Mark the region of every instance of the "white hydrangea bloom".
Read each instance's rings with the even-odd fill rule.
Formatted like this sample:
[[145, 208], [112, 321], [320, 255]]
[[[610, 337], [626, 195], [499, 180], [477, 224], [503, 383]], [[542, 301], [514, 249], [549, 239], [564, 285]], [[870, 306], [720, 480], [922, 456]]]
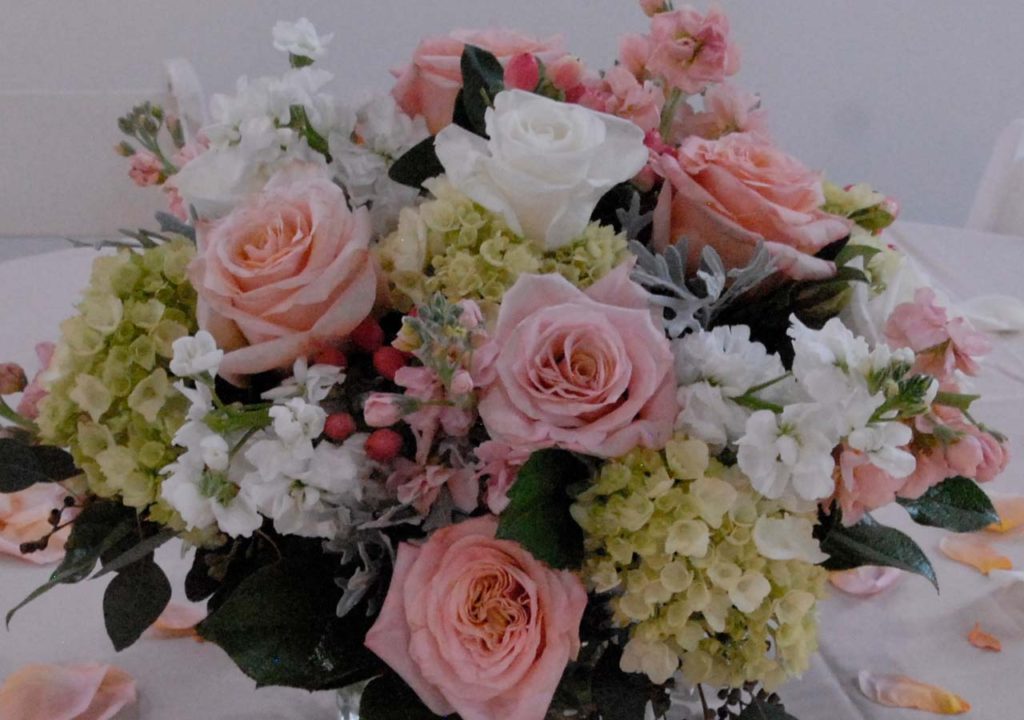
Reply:
[[292, 55], [314, 59], [322, 57], [325, 52], [325, 47], [333, 39], [334, 35], [330, 34], [322, 36], [318, 35], [313, 23], [303, 16], [295, 22], [279, 21], [275, 24], [272, 31], [273, 43], [275, 49]]
[[832, 452], [839, 439], [826, 433], [829, 425], [818, 407], [814, 405], [798, 404], [786, 407], [780, 416], [768, 410], [754, 412], [747, 422], [746, 433], [738, 442], [738, 464], [755, 489], [768, 499], [779, 499], [791, 493], [804, 500], [819, 500], [830, 496], [834, 490], [833, 470], [834, 464]]
[[212, 376], [216, 375], [224, 354], [223, 350], [218, 349], [215, 340], [211, 334], [205, 330], [201, 330], [194, 336], [185, 336], [174, 341], [172, 345], [173, 355], [169, 368], [174, 375], [182, 378], [199, 376], [208, 373]]
[[800, 560], [813, 564], [819, 564], [829, 557], [821, 551], [818, 541], [813, 537], [814, 524], [809, 517], [791, 515], [784, 517], [760, 516], [756, 521], [753, 532], [753, 539], [759, 553], [768, 559], [781, 561], [790, 560]]

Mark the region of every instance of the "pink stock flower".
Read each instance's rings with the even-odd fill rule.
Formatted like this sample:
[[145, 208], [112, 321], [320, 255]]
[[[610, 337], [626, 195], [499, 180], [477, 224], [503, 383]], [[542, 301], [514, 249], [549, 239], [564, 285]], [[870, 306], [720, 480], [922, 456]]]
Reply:
[[540, 81], [540, 66], [536, 57], [530, 53], [521, 53], [510, 59], [504, 70], [504, 83], [506, 89], [519, 89], [532, 92], [537, 86]]
[[638, 34], [624, 34], [620, 40], [619, 49], [619, 66], [623, 67], [640, 80], [647, 78], [647, 65], [652, 49], [651, 39], [647, 36]]
[[400, 544], [390, 587], [378, 619], [367, 634], [365, 644], [404, 679], [433, 713], [443, 716], [456, 713], [465, 720], [543, 720], [565, 668], [580, 648], [579, 627], [588, 596], [579, 579], [570, 572], [552, 570], [512, 541], [494, 539], [498, 520], [488, 515], [438, 530], [423, 545]]
[[1006, 468], [1010, 459], [1010, 451], [1006, 445], [990, 433], [971, 426], [975, 438], [981, 446], [982, 458], [976, 469], [974, 478], [979, 482], [989, 482], [1001, 474]]
[[760, 100], [757, 96], [730, 83], [724, 83], [708, 88], [704, 95], [704, 112], [679, 113], [673, 125], [673, 137], [681, 142], [691, 135], [696, 135], [705, 139], [714, 140], [731, 133], [748, 133], [759, 136], [768, 141], [767, 113], [759, 108]]
[[448, 488], [456, 508], [465, 513], [470, 513], [478, 507], [479, 483], [476, 475], [471, 468], [456, 468], [434, 465], [422, 466], [401, 458], [396, 463], [396, 469], [388, 478], [387, 485], [401, 503], [412, 506], [422, 515], [426, 515], [437, 499], [443, 486]]
[[665, 99], [661, 88], [649, 82], [640, 83], [632, 73], [619, 65], [607, 71], [601, 81], [587, 90], [580, 100], [582, 105], [632, 121], [646, 132], [651, 132], [658, 128]]
[[22, 416], [33, 420], [37, 418], [39, 413], [39, 403], [49, 394], [44, 385], [44, 379], [52, 361], [56, 345], [51, 342], [36, 343], [35, 350], [40, 368], [24, 391], [16, 409]]
[[264, 190], [200, 233], [199, 252], [189, 269], [190, 278], [200, 297], [199, 326], [212, 333], [226, 353], [219, 370], [227, 377], [249, 375], [286, 366], [296, 359], [347, 336], [372, 310], [378, 281], [369, 249], [371, 225], [365, 208], [349, 211], [344, 193], [321, 168], [296, 163], [273, 175]]
[[655, 161], [658, 171], [666, 179], [659, 202], [668, 221], [660, 224], [653, 244], [660, 249], [682, 236], [690, 239], [690, 255], [697, 258], [704, 245], [714, 247], [729, 267], [747, 264], [758, 242], [763, 240], [781, 272], [795, 279], [823, 279], [835, 274], [834, 264], [813, 256], [823, 248], [849, 234], [850, 221], [821, 211], [824, 198], [820, 175], [810, 170], [793, 157], [783, 153], [763, 138], [747, 133], [732, 133], [714, 141], [691, 136], [680, 146], [678, 159], [664, 154]]
[[844, 446], [840, 456], [840, 476], [836, 491], [836, 498], [842, 511], [843, 522], [848, 525], [856, 524], [865, 513], [887, 505], [895, 501], [897, 493], [905, 483], [906, 478], [896, 478], [872, 464], [869, 457], [864, 453]]
[[921, 288], [916, 291], [913, 302], [902, 304], [896, 307], [888, 319], [885, 332], [890, 346], [911, 348], [917, 355], [916, 371], [934, 376], [942, 382], [952, 379], [954, 370], [959, 370], [969, 375], [976, 375], [978, 368], [975, 358], [986, 355], [992, 348], [985, 335], [974, 330], [965, 318], [950, 319], [945, 308], [937, 303], [935, 292], [930, 288]]
[[705, 16], [692, 7], [687, 6], [676, 10], [655, 14], [651, 19], [650, 52], [646, 65], [651, 74], [663, 77], [670, 87], [677, 88], [688, 94], [695, 94], [737, 72], [740, 60], [738, 48], [730, 41], [728, 18], [717, 9], [713, 9]]
[[124, 708], [138, 702], [135, 682], [127, 672], [113, 666], [90, 663], [71, 666], [35, 664], [27, 665], [10, 675], [0, 687], [0, 718], [7, 720], [111, 720]]
[[363, 411], [365, 422], [371, 427], [378, 428], [389, 427], [395, 424], [404, 416], [403, 403], [403, 396], [390, 393], [380, 393], [374, 392], [369, 395], [364, 405]]
[[543, 40], [536, 40], [508, 30], [492, 29], [482, 31], [456, 30], [450, 36], [427, 38], [421, 41], [408, 65], [392, 71], [397, 80], [392, 92], [400, 108], [410, 116], [423, 116], [431, 133], [435, 134], [451, 123], [456, 99], [462, 84], [460, 61], [465, 44], [471, 44], [493, 53], [503, 65], [515, 57], [524, 54], [534, 55], [549, 66], [555, 61], [565, 55], [562, 38], [558, 36]]
[[141, 187], [151, 186], [160, 183], [164, 177], [162, 164], [159, 158], [149, 150], [138, 150], [130, 158], [129, 176], [135, 184]]
[[[51, 511], [62, 507], [69, 493], [62, 485], [55, 483], [39, 483], [18, 492], [0, 495], [0, 553], [14, 556], [35, 564], [49, 564], [60, 560], [64, 555], [64, 545], [70, 533], [70, 526], [51, 536], [45, 549], [22, 555], [20, 548], [23, 543], [38, 541], [53, 529], [49, 522]], [[74, 518], [76, 510], [64, 510], [63, 520], [70, 520]]]
[[405, 389], [405, 396], [423, 404], [420, 408], [404, 416], [404, 420], [410, 427], [416, 440], [416, 461], [421, 464], [425, 464], [438, 431], [443, 429], [446, 434], [452, 437], [462, 437], [466, 435], [476, 420], [476, 413], [472, 410], [448, 404], [444, 385], [435, 371], [430, 368], [421, 366], [406, 366], [397, 371], [394, 382]]
[[624, 263], [584, 293], [558, 275], [522, 275], [504, 297], [495, 328], [488, 343], [475, 353], [473, 375], [483, 389], [478, 411], [491, 437], [527, 451], [556, 446], [604, 457], [620, 456], [637, 446], [660, 448], [669, 439], [677, 409], [673, 388], [672, 355], [664, 333], [652, 316], [646, 293], [628, 278], [632, 264]]
[[489, 510], [496, 515], [501, 513], [510, 503], [507, 493], [515, 481], [520, 467], [529, 459], [530, 451], [522, 448], [518, 448], [499, 441], [489, 440], [479, 445], [474, 451], [478, 461], [477, 468], [477, 478], [487, 478], [485, 502]]

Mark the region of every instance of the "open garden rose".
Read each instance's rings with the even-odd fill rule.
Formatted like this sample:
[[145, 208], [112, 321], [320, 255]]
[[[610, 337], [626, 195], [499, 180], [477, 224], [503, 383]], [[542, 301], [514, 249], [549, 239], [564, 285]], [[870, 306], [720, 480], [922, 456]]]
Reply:
[[400, 544], [390, 589], [376, 623], [367, 634], [365, 643], [407, 682], [434, 714], [442, 715], [457, 713], [465, 720], [543, 720], [567, 663], [575, 658], [580, 646], [579, 627], [587, 597], [581, 581], [568, 571], [555, 571], [540, 562], [515, 542], [495, 539], [497, 520], [488, 515], [441, 529], [421, 545]]
[[621, 456], [637, 445], [659, 449], [670, 437], [677, 408], [674, 389], [673, 358], [667, 339], [652, 317], [644, 291], [629, 279], [630, 264], [623, 264], [584, 293], [558, 275], [522, 275], [506, 295], [490, 342], [476, 353], [474, 377], [484, 387], [478, 411], [491, 437], [525, 450], [557, 446], [603, 457]]
[[682, 143], [677, 156], [663, 154], [655, 164], [667, 181], [660, 200], [666, 203], [662, 208], [671, 217], [657, 243], [663, 245], [682, 237], [689, 238], [691, 257], [696, 258], [704, 245], [711, 245], [729, 265], [743, 265], [750, 259], [758, 241], [763, 240], [780, 270], [787, 275], [798, 279], [825, 278], [834, 274], [834, 264], [813, 256], [826, 246], [848, 235], [851, 225], [846, 219], [826, 213], [820, 209], [824, 199], [820, 175], [808, 169], [796, 159], [780, 151], [763, 137], [748, 133], [731, 133], [715, 141], [692, 136]]
[[509, 30], [492, 29], [488, 30], [456, 30], [448, 36], [427, 38], [421, 41], [408, 65], [393, 71], [397, 81], [392, 93], [401, 109], [411, 116], [423, 115], [432, 134], [451, 124], [456, 97], [462, 85], [460, 59], [466, 43], [476, 46], [494, 54], [504, 66], [514, 57], [524, 54], [534, 55], [547, 65], [566, 55], [561, 37], [557, 36], [543, 40], [536, 40]]
[[368, 248], [371, 230], [367, 210], [349, 211], [344, 194], [319, 167], [297, 163], [276, 173], [263, 190], [201, 233], [198, 255], [188, 273], [200, 296], [200, 325], [216, 338], [218, 346], [227, 351], [219, 368], [223, 376], [247, 375], [286, 366], [300, 356], [310, 354], [324, 344], [346, 337], [372, 310], [376, 291], [376, 276]]
[[599, 199], [615, 185], [630, 179], [643, 168], [649, 158], [642, 129], [630, 121], [518, 90], [500, 92], [486, 115], [487, 140], [453, 124], [444, 129], [435, 139], [436, 152], [452, 184], [482, 206], [502, 214], [513, 230], [551, 251], [567, 244], [584, 230]]

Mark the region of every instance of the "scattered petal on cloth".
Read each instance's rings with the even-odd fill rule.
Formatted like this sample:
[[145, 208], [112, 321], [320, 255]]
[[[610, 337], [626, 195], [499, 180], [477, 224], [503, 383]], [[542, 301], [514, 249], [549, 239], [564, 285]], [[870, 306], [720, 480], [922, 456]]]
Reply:
[[196, 631], [196, 627], [207, 615], [205, 608], [197, 604], [177, 602], [170, 602], [148, 632], [151, 637], [170, 639], [171, 638], [194, 638], [198, 641], [201, 641]]
[[[56, 483], [39, 483], [19, 492], [8, 494], [0, 494], [0, 554], [8, 554], [36, 564], [46, 564], [58, 561], [64, 556], [64, 544], [71, 528], [63, 529], [50, 538], [46, 549], [23, 555], [20, 550], [21, 543], [39, 540], [53, 529], [48, 520], [52, 509], [63, 507], [63, 502], [68, 493], [64, 487]], [[69, 510], [63, 514], [63, 520], [70, 520], [73, 516]]]
[[993, 570], [1012, 570], [1012, 561], [1002, 554], [987, 542], [979, 538], [963, 535], [948, 535], [941, 540], [939, 546], [941, 551], [948, 557], [953, 560], [973, 567], [986, 576]]
[[877, 594], [889, 588], [902, 578], [907, 573], [897, 568], [873, 566], [866, 566], [852, 570], [830, 573], [829, 580], [835, 587], [848, 594], [862, 596], [869, 596]]
[[961, 303], [958, 308], [962, 315], [972, 322], [975, 328], [983, 332], [1002, 333], [1024, 332], [1024, 303], [1018, 298], [1005, 295], [985, 295]]
[[976, 623], [974, 627], [968, 635], [968, 640], [970, 644], [977, 648], [1001, 653], [1002, 647], [1001, 641], [995, 636], [983, 631], [981, 628], [980, 623]]
[[966, 700], [942, 688], [924, 683], [902, 675], [879, 675], [866, 671], [861, 671], [858, 676], [858, 682], [861, 692], [871, 700], [879, 704], [892, 707], [917, 709], [944, 715], [958, 715], [970, 711], [971, 707]]
[[1024, 496], [1004, 494], [989, 492], [989, 496], [1000, 518], [1000, 522], [994, 524], [985, 529], [992, 532], [1003, 533], [1011, 532], [1024, 525]]
[[126, 672], [112, 666], [93, 663], [84, 665], [68, 666], [36, 664], [28, 665], [9, 676], [0, 688], [0, 720], [110, 720], [123, 708], [137, 701], [135, 681]]

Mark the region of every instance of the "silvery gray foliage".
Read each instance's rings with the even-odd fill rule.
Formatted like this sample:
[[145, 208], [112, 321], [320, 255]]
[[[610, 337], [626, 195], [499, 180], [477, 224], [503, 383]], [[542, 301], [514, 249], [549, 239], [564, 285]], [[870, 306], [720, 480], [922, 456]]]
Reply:
[[763, 243], [759, 243], [751, 260], [746, 266], [727, 270], [719, 254], [708, 245], [702, 249], [699, 267], [693, 276], [687, 278], [688, 241], [684, 237], [661, 253], [656, 253], [632, 239], [629, 246], [638, 259], [631, 278], [651, 293], [651, 302], [663, 308], [663, 323], [669, 337], [678, 338], [687, 332], [709, 327], [716, 317], [738, 298], [774, 273], [774, 264]]
[[616, 214], [621, 226], [621, 232], [624, 233], [629, 240], [634, 241], [638, 239], [640, 235], [652, 221], [653, 215], [653, 211], [649, 211], [645, 213], [640, 213], [640, 194], [634, 191], [629, 208], [616, 210]]

